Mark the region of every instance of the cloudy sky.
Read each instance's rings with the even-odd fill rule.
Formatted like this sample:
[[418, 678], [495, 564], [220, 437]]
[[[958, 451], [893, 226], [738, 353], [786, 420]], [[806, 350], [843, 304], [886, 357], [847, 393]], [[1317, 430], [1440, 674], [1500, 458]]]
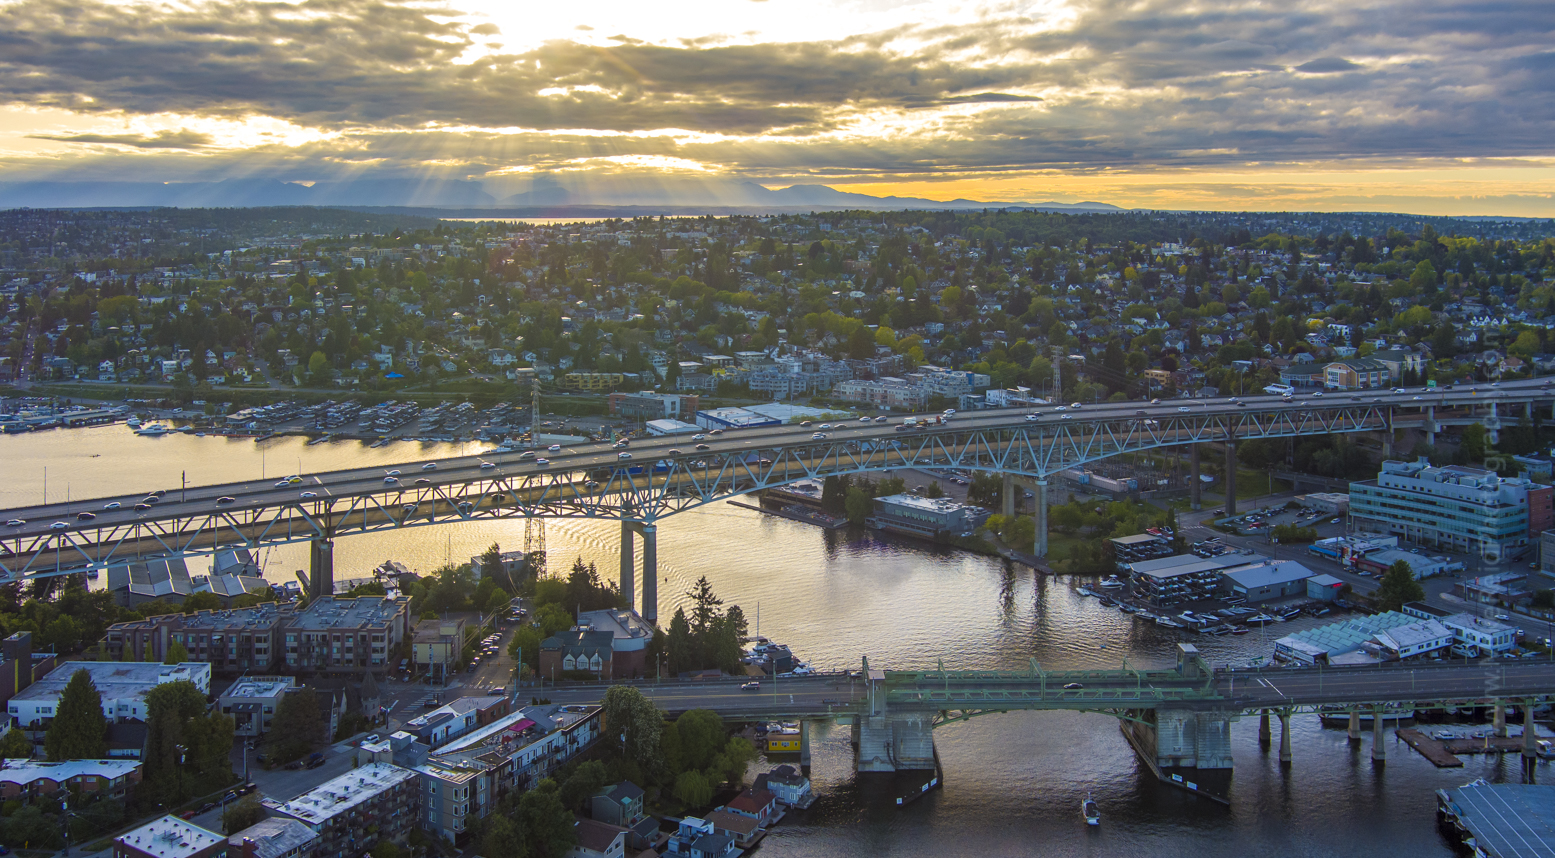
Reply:
[[481, 179], [501, 195], [545, 175], [743, 179], [774, 187], [806, 182], [866, 193], [991, 200], [1090, 200], [1162, 208], [1377, 210], [1555, 216], [1555, 2], [1540, 0], [1056, 0], [1045, 2], [942, 3], [907, 0], [449, 0], [445, 3], [344, 0], [289, 2], [104, 2], [100, 0], [0, 0], [0, 179], [191, 181], [253, 176], [303, 182], [383, 178]]

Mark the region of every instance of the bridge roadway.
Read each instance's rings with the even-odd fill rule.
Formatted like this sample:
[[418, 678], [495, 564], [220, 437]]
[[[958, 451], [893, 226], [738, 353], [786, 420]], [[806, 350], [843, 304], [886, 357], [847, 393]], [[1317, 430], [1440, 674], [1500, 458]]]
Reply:
[[317, 540], [390, 528], [442, 524], [481, 518], [586, 516], [646, 522], [705, 503], [806, 478], [913, 467], [951, 467], [1043, 477], [1119, 453], [1231, 439], [1392, 430], [1394, 419], [1442, 409], [1444, 416], [1474, 416], [1498, 426], [1490, 405], [1524, 409], [1555, 404], [1549, 380], [1534, 379], [1487, 385], [1298, 395], [1288, 402], [1277, 396], [1089, 404], [1080, 409], [996, 409], [958, 414], [945, 425], [900, 432], [901, 416], [886, 422], [838, 422], [820, 438], [811, 437], [818, 427], [786, 426], [731, 430], [698, 441], [684, 435], [634, 441], [629, 462], [603, 442], [539, 453], [549, 464], [521, 460], [516, 452], [431, 460], [402, 465], [396, 482], [387, 483], [385, 468], [359, 468], [306, 475], [298, 485], [259, 480], [185, 488], [147, 486], [167, 493], [146, 510], [134, 510], [146, 494], [118, 495], [0, 511], [0, 535], [0, 572], [11, 578], [60, 574], [153, 556], [207, 553], [230, 547]]
[[[1468, 706], [1528, 700], [1555, 701], [1555, 661], [1498, 661], [1469, 663], [1395, 663], [1383, 666], [1215, 671], [1212, 677], [1186, 677], [1174, 670], [1133, 671], [999, 672], [953, 671], [885, 672], [886, 710], [894, 714], [992, 712], [1024, 710], [1122, 711], [1184, 706], [1234, 714], [1273, 710], [1308, 711], [1323, 707], [1435, 708], [1446, 705]], [[762, 679], [758, 690], [742, 690], [742, 678], [707, 682], [633, 683], [671, 717], [691, 709], [709, 709], [729, 719], [802, 719], [855, 715], [865, 711], [869, 681], [856, 675], [834, 674], [799, 678]], [[543, 694], [557, 704], [600, 702], [608, 685], [559, 686]]]

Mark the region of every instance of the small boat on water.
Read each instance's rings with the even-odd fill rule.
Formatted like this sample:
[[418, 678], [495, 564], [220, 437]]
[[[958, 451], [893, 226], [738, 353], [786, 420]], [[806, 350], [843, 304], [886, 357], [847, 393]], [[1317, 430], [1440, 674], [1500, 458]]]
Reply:
[[1120, 588], [1124, 586], [1124, 582], [1119, 579], [1115, 575], [1111, 575], [1099, 582], [1099, 586], [1105, 588]]
[[131, 416], [126, 422], [126, 426], [133, 429], [141, 427], [141, 420], [135, 416]]
[[1088, 826], [1098, 826], [1100, 822], [1100, 818], [1099, 809], [1089, 793], [1082, 802], [1082, 814]]
[[1256, 625], [1263, 625], [1276, 622], [1276, 618], [1263, 613], [1259, 613], [1244, 619], [1244, 623]]
[[135, 430], [134, 434], [138, 435], [155, 437], [164, 435], [170, 432], [168, 428], [160, 424], [151, 424]]
[[1100, 595], [1088, 586], [1082, 586], [1076, 589], [1080, 595], [1087, 597], [1094, 597]]
[[1167, 627], [1180, 629], [1185, 627], [1181, 622], [1169, 617], [1161, 616], [1155, 618], [1156, 624]]
[[1231, 634], [1236, 635], [1242, 635], [1250, 633], [1250, 629], [1244, 626], [1232, 629]]

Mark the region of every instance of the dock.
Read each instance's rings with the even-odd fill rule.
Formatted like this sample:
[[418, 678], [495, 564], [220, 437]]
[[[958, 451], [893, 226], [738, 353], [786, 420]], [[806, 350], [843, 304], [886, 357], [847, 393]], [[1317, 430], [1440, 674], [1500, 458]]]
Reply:
[[1412, 728], [1402, 728], [1395, 731], [1396, 736], [1439, 768], [1463, 767], [1463, 761], [1447, 749], [1443, 742]]
[[728, 504], [741, 508], [821, 527], [828, 530], [842, 527], [848, 524], [847, 520], [816, 511], [807, 509], [796, 510], [789, 507], [778, 509], [771, 509], [730, 499]]

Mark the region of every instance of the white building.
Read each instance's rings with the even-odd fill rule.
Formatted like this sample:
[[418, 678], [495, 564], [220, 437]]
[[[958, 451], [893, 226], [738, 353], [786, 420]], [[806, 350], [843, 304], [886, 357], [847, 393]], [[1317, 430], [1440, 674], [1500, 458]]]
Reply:
[[1475, 616], [1467, 613], [1462, 613], [1443, 618], [1440, 622], [1454, 633], [1455, 643], [1463, 648], [1476, 650], [1478, 655], [1490, 655], [1507, 652], [1514, 648], [1516, 640], [1516, 629], [1500, 622]]
[[53, 719], [61, 696], [71, 677], [79, 670], [86, 670], [101, 696], [104, 715], [111, 722], [148, 719], [144, 696], [153, 688], [167, 682], [190, 681], [205, 695], [210, 695], [212, 664], [205, 662], [186, 662], [175, 665], [137, 662], [72, 662], [62, 663], [42, 679], [12, 697], [8, 703], [8, 713], [15, 724], [24, 728], [43, 728]]

